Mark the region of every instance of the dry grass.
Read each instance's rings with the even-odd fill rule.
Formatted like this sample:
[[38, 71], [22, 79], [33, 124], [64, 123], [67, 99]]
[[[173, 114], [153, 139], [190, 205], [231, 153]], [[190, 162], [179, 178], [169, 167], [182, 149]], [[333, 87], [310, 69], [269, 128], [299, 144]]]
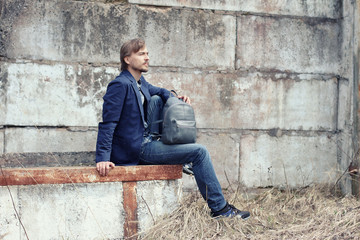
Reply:
[[238, 219], [212, 219], [209, 215], [209, 211], [205, 203], [200, 197], [198, 193], [192, 193], [184, 199], [180, 207], [170, 215], [162, 219], [158, 220], [152, 229], [144, 234], [142, 239], [220, 239], [325, 239], [360, 239], [360, 201], [351, 197], [342, 197], [334, 193], [329, 187], [321, 186], [316, 186], [298, 190], [286, 191], [281, 191], [277, 189], [265, 189], [262, 193], [251, 199], [244, 197], [247, 194], [236, 189], [236, 191], [226, 190], [224, 193], [229, 202], [241, 209], [250, 210], [252, 215], [250, 219], [245, 221]]

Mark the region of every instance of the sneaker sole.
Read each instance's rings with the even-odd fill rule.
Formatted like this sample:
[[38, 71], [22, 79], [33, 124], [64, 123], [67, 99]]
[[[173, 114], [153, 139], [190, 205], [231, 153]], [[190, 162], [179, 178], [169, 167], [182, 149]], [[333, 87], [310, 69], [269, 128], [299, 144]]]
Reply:
[[236, 218], [244, 220], [248, 220], [250, 217], [250, 216], [243, 218], [242, 217], [238, 215], [233, 217], [229, 217], [220, 215], [221, 216], [211, 217], [215, 219], [230, 218]]

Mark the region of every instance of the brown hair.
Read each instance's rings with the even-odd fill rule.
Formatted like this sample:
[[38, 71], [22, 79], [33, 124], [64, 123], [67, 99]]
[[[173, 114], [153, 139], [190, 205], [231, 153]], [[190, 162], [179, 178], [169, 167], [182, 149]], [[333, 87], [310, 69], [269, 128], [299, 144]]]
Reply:
[[120, 51], [121, 69], [121, 71], [127, 70], [128, 66], [129, 65], [125, 62], [124, 58], [131, 55], [133, 53], [135, 53], [145, 46], [145, 42], [144, 40], [140, 38], [136, 38], [128, 41], [123, 44]]

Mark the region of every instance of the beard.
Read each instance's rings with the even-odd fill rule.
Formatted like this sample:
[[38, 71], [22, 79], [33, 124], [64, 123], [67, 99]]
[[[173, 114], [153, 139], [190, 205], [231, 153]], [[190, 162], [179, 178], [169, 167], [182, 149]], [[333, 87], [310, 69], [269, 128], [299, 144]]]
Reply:
[[138, 71], [143, 73], [144, 72], [148, 72], [148, 66], [143, 66], [139, 67], [132, 67], [133, 70]]

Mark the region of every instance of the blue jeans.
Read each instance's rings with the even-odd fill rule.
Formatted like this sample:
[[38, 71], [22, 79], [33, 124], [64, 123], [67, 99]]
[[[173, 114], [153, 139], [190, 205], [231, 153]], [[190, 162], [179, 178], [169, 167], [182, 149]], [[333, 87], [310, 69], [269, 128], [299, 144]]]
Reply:
[[[143, 142], [140, 155], [140, 164], [164, 165], [181, 164], [192, 163], [194, 175], [200, 192], [203, 198], [206, 200], [209, 207], [212, 211], [218, 211], [224, 208], [226, 204], [226, 201], [223, 195], [221, 187], [214, 170], [209, 153], [203, 145], [197, 144], [183, 144], [167, 145], [158, 140], [153, 140], [151, 136], [145, 136], [144, 142]], [[154, 126], [152, 123], [160, 118], [161, 120], [163, 103], [161, 98], [157, 96], [153, 96], [148, 107], [148, 131], [160, 133], [160, 125]]]

